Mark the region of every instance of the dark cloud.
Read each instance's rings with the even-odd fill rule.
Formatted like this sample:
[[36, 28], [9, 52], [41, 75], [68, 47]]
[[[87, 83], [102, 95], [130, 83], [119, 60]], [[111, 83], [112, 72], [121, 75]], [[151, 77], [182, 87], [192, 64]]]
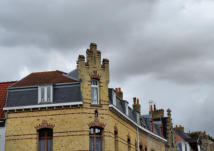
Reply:
[[92, 41], [96, 41], [104, 43], [112, 43], [119, 40], [125, 41], [134, 26], [135, 23], [148, 17], [154, 3], [155, 2], [148, 2], [148, 0], [142, 1], [137, 0], [133, 2], [125, 1], [89, 1], [81, 0], [77, 2], [71, 1], [48, 1], [44, 2], [40, 0], [38, 1], [28, 1], [23, 0], [20, 2], [9, 1], [0, 3], [3, 9], [0, 10], [0, 27], [1, 35], [5, 35], [0, 41], [1, 45], [8, 46], [31, 45], [39, 47], [58, 49], [69, 49], [81, 46]]
[[[211, 100], [213, 87], [214, 75], [213, 69], [214, 65], [213, 56], [214, 58], [214, 35], [214, 20], [213, 16], [214, 5], [212, 0], [137, 0], [100, 1], [98, 0], [92, 1], [80, 0], [76, 1], [64, 0], [39, 0], [35, 1], [31, 0], [8, 0], [0, 2], [0, 46], [1, 58], [0, 63], [1, 77], [0, 81], [18, 80], [30, 72], [59, 69], [68, 72], [74, 68], [78, 54], [84, 54], [90, 42], [98, 42], [98, 47], [102, 52], [103, 56], [110, 59], [111, 67], [111, 78], [112, 86], [122, 86], [126, 92], [124, 96], [130, 101], [133, 96], [138, 96], [144, 99], [144, 106], [150, 98], [155, 100], [165, 108], [172, 107], [175, 123], [186, 125], [188, 129], [203, 129], [210, 130], [214, 125], [208, 120], [203, 120], [203, 124], [196, 124], [192, 127], [191, 123], [187, 122], [197, 123], [199, 119], [203, 119], [207, 115], [212, 119], [211, 113], [213, 104]], [[184, 106], [188, 107], [192, 105], [192, 112], [198, 112], [194, 116], [183, 110]], [[199, 106], [197, 102], [201, 103]]]

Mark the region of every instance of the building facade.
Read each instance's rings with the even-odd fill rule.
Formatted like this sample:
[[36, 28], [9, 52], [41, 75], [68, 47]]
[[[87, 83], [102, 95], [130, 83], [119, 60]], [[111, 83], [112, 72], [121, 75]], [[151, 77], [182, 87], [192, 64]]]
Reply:
[[4, 115], [3, 108], [5, 105], [7, 95], [7, 91], [8, 87], [14, 84], [16, 82], [0, 82], [0, 151], [4, 151], [5, 149], [5, 119]]
[[167, 116], [164, 116], [164, 109], [157, 109], [155, 104], [151, 104], [150, 106], [149, 115], [143, 115], [142, 118], [143, 119], [146, 121], [142, 123], [147, 123], [147, 128], [149, 129], [153, 132], [157, 134], [161, 135], [165, 138], [167, 139], [166, 147], [166, 151], [175, 151], [177, 150], [177, 146], [175, 138], [175, 133], [173, 127], [172, 119], [171, 114], [171, 110], [169, 109], [167, 109]]
[[8, 89], [7, 100], [4, 109], [6, 113], [6, 135], [5, 150], [10, 151], [85, 151], [165, 151], [165, 147], [167, 140], [161, 135], [156, 134], [145, 127], [138, 109], [140, 106], [138, 101], [138, 108], [130, 108], [127, 101], [123, 99], [123, 94], [121, 89], [112, 89], [108, 87], [109, 81], [109, 60], [104, 58], [101, 62], [101, 53], [97, 48], [96, 43], [91, 43], [90, 47], [86, 52], [86, 57], [83, 55], [79, 55], [76, 69], [69, 73], [58, 71], [32, 73], [16, 83]]
[[190, 145], [188, 141], [192, 138], [191, 137], [187, 135], [184, 131], [184, 127], [180, 125], [178, 126], [176, 125], [175, 129], [174, 127], [175, 134], [175, 138], [177, 146], [177, 150], [180, 151], [191, 151], [193, 150]]

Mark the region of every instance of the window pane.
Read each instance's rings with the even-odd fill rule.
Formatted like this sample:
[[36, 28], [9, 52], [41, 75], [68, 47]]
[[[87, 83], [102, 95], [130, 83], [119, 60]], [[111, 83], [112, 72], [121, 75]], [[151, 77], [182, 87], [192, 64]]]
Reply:
[[93, 148], [93, 137], [90, 137], [90, 151], [94, 151]]
[[96, 134], [100, 134], [101, 132], [102, 131], [98, 128], [96, 128], [95, 131]]
[[102, 151], [102, 139], [100, 138], [96, 138], [96, 151]]
[[51, 100], [51, 87], [49, 85], [47, 88], [47, 101], [50, 102]]
[[45, 151], [45, 146], [44, 139], [40, 139], [39, 142], [39, 151]]
[[92, 104], [97, 104], [98, 102], [98, 88], [92, 87], [91, 90], [91, 92]]
[[52, 139], [48, 139], [48, 151], [52, 151]]
[[94, 128], [90, 128], [90, 134], [94, 134]]
[[39, 133], [39, 137], [44, 137], [45, 135], [45, 131], [40, 131]]
[[44, 102], [45, 96], [45, 92], [43, 91], [45, 91], [44, 87], [41, 87], [41, 102]]
[[98, 85], [98, 81], [96, 80], [92, 80], [91, 83], [91, 85], [95, 85], [94, 86]]

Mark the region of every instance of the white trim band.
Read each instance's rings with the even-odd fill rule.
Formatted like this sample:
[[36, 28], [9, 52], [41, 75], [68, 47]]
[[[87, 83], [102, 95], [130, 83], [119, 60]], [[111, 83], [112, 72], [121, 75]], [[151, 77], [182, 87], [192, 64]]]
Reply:
[[143, 131], [161, 140], [165, 142], [167, 142], [167, 140], [154, 133], [143, 127], [139, 125], [132, 120], [118, 109], [113, 105], [111, 104], [110, 103], [109, 107], [112, 108], [118, 112], [124, 117], [128, 120], [133, 124]]
[[23, 106], [9, 107], [4, 107], [3, 110], [6, 111], [12, 110], [27, 109], [42, 108], [53, 107], [66, 106], [81, 105], [84, 103], [82, 102], [72, 102], [68, 103], [64, 103], [50, 104], [41, 104], [35, 105]]

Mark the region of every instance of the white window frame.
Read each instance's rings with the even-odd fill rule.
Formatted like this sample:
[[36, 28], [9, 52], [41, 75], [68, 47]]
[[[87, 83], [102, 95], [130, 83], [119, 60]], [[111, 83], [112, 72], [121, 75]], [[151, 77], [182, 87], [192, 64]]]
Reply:
[[116, 106], [116, 93], [113, 89], [112, 94], [113, 105]]
[[[38, 103], [49, 103], [53, 102], [53, 86], [51, 85], [48, 85], [44, 86], [39, 86], [38, 89]], [[48, 100], [47, 95], [47, 90], [49, 86], [50, 88], [50, 100]], [[43, 87], [44, 89], [44, 100], [41, 100], [41, 91]]]
[[129, 115], [128, 104], [128, 102], [126, 102], [125, 105], [125, 109], [126, 111], [125, 112], [127, 116]]
[[[91, 92], [92, 90], [92, 88], [96, 88], [97, 90], [97, 94], [98, 92], [97, 97], [97, 102], [94, 102], [94, 100], [92, 100], [92, 95], [91, 97], [91, 104], [95, 105], [98, 104], [99, 104], [99, 81], [95, 79], [92, 79], [91, 82]], [[92, 81], [96, 81], [97, 84], [96, 85], [92, 83], [94, 82]], [[92, 92], [90, 93], [92, 94]]]

